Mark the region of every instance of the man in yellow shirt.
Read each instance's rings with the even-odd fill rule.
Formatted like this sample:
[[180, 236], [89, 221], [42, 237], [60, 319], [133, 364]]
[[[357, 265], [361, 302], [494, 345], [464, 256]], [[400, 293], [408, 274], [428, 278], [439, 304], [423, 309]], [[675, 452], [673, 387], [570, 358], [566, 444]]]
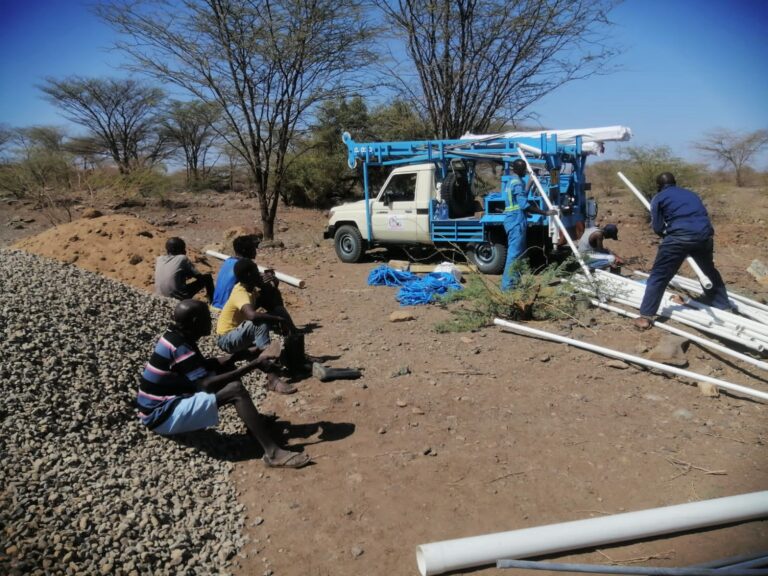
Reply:
[[[235, 264], [234, 273], [237, 281], [219, 316], [216, 329], [218, 346], [224, 351], [231, 354], [237, 352], [245, 351], [256, 356], [270, 345], [269, 329], [271, 324], [285, 334], [290, 328], [287, 320], [280, 316], [259, 311], [261, 291], [263, 280], [257, 266], [252, 260], [243, 258]], [[269, 373], [267, 389], [288, 395], [296, 391], [295, 387], [282, 380], [275, 373]]]

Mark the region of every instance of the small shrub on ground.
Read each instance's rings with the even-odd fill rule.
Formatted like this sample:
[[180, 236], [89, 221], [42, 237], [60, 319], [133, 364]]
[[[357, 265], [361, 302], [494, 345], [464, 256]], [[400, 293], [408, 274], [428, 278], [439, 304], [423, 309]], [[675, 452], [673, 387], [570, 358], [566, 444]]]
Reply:
[[526, 259], [512, 264], [520, 274], [520, 280], [514, 289], [504, 293], [497, 285], [478, 272], [466, 275], [467, 281], [463, 290], [449, 293], [440, 298], [441, 304], [450, 305], [452, 316], [449, 320], [439, 323], [434, 327], [437, 332], [456, 332], [477, 330], [492, 323], [495, 317], [514, 320], [538, 320], [572, 318], [579, 314], [582, 299], [574, 297], [574, 291], [567, 279], [571, 277], [572, 259], [558, 264], [551, 264], [536, 271], [532, 270]]

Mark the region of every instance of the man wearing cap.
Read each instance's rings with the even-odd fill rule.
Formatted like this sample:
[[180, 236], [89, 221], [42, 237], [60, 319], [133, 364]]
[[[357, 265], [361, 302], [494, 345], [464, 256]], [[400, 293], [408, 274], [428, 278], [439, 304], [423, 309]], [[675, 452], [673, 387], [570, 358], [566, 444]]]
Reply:
[[713, 242], [714, 230], [705, 207], [700, 197], [693, 191], [677, 186], [674, 174], [665, 171], [656, 178], [658, 192], [653, 198], [650, 206], [652, 227], [655, 233], [663, 238], [658, 250], [646, 287], [640, 310], [641, 316], [633, 322], [638, 329], [644, 330], [651, 327], [667, 286], [687, 257], [691, 257], [713, 283], [712, 288], [704, 290], [704, 295], [699, 300], [713, 307], [726, 310], [731, 308], [724, 282], [713, 261]]
[[618, 240], [618, 227], [614, 224], [608, 224], [602, 227], [590, 227], [585, 230], [578, 241], [577, 248], [579, 252], [585, 259], [587, 264], [592, 268], [604, 268], [608, 267], [612, 270], [616, 270], [623, 264], [623, 260], [610, 250], [604, 247], [603, 243], [604, 239]]

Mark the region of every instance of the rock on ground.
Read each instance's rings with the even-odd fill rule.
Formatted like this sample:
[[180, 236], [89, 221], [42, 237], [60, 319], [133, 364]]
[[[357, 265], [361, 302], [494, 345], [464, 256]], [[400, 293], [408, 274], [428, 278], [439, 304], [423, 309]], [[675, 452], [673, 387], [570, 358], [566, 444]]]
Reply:
[[223, 410], [220, 428], [170, 439], [156, 436], [139, 425], [134, 406], [137, 377], [158, 335], [166, 326], [173, 303], [78, 268], [17, 251], [0, 251], [0, 484], [0, 574], [205, 574], [226, 572], [230, 560], [242, 545], [243, 512], [229, 478], [232, 460], [253, 449], [232, 409]]

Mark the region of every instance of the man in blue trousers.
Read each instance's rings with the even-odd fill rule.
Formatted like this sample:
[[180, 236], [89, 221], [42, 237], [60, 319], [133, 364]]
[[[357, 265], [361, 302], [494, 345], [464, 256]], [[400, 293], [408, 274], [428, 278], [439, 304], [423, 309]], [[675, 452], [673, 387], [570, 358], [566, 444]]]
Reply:
[[557, 214], [555, 210], [543, 210], [534, 203], [529, 203], [527, 194], [522, 179], [526, 173], [526, 164], [521, 158], [512, 163], [512, 177], [507, 183], [505, 190], [504, 228], [507, 235], [507, 255], [501, 285], [501, 290], [506, 291], [513, 289], [519, 280], [519, 273], [512, 270], [512, 264], [526, 251], [527, 213], [540, 214], [550, 216]]
[[675, 176], [667, 171], [657, 177], [658, 192], [651, 202], [651, 221], [654, 232], [663, 238], [658, 250], [646, 287], [640, 310], [641, 316], [633, 322], [638, 329], [644, 330], [651, 327], [667, 286], [685, 259], [691, 256], [712, 283], [712, 289], [704, 290], [704, 294], [700, 301], [714, 307], [726, 310], [730, 308], [727, 292], [723, 280], [713, 263], [713, 241], [714, 231], [706, 209], [699, 196], [690, 190], [676, 186]]

